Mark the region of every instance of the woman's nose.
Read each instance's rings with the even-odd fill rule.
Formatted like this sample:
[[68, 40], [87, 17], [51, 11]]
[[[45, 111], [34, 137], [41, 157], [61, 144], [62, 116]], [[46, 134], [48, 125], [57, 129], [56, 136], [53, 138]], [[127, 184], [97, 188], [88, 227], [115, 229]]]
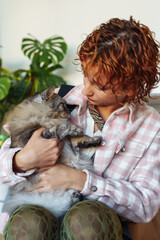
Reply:
[[82, 89], [82, 94], [87, 97], [90, 96], [94, 95], [93, 94], [92, 88], [90, 84], [89, 83], [88, 81], [87, 84], [85, 80], [83, 91]]
[[93, 95], [91, 86], [88, 86], [84, 85], [84, 87], [82, 91], [82, 94], [87, 97], [92, 95], [92, 93]]

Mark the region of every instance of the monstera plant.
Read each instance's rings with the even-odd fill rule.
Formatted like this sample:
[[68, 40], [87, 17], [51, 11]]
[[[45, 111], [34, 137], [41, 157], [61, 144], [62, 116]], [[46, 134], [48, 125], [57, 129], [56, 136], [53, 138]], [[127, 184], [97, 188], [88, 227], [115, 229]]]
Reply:
[[67, 49], [67, 45], [64, 40], [63, 37], [58, 36], [47, 39], [42, 43], [38, 40], [32, 36], [29, 38], [24, 38], [22, 41], [22, 50], [24, 54], [25, 55], [31, 60], [30, 69], [26, 70], [22, 69], [19, 70], [14, 72], [14, 75], [18, 78], [22, 78], [25, 83], [25, 87], [23, 89], [23, 94], [28, 95], [32, 95], [43, 90], [44, 89], [52, 85], [56, 87], [60, 86], [61, 84], [65, 82], [62, 77], [59, 76], [53, 73], [56, 70], [63, 67], [59, 64], [62, 61], [66, 53]]
[[31, 62], [29, 68], [30, 69], [19, 69], [11, 73], [9, 70], [2, 68], [2, 64], [0, 64], [0, 122], [2, 122], [5, 113], [10, 110], [16, 105], [22, 101], [23, 99], [36, 93], [42, 91], [52, 85], [59, 87], [62, 83], [66, 83], [64, 79], [60, 76], [54, 73], [56, 70], [62, 68], [62, 66], [60, 63], [64, 58], [66, 54], [67, 50], [67, 45], [63, 37], [59, 36], [52, 37], [45, 40], [41, 42], [31, 35], [28, 37], [22, 39], [21, 48], [25, 56], [29, 58]]

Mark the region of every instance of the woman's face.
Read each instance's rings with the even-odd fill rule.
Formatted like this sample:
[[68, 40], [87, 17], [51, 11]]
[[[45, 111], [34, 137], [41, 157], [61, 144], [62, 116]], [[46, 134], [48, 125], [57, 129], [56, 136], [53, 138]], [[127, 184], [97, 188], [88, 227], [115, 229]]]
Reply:
[[[99, 106], [116, 106], [118, 105], [123, 106], [119, 103], [124, 103], [127, 96], [128, 95], [124, 92], [120, 92], [115, 95], [111, 89], [109, 89], [103, 90], [98, 87], [95, 77], [92, 77], [95, 75], [91, 72], [86, 76], [84, 76], [84, 87], [82, 91], [82, 94], [88, 98], [92, 105]], [[101, 80], [105, 82], [106, 82], [106, 77], [103, 73], [103, 75], [101, 75]]]

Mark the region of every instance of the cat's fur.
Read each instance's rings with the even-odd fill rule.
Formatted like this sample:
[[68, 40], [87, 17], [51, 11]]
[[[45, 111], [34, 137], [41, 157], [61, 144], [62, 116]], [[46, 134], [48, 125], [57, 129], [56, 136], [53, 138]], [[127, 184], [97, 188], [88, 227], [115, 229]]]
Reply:
[[[101, 144], [101, 137], [91, 137], [83, 135], [83, 131], [80, 127], [73, 124], [69, 121], [70, 112], [68, 111], [66, 103], [62, 97], [54, 93], [54, 88], [53, 86], [41, 93], [24, 101], [14, 109], [10, 116], [10, 120], [8, 123], [11, 136], [11, 147], [24, 147], [34, 131], [42, 126], [46, 127], [42, 135], [45, 138], [49, 138], [56, 137], [61, 139], [64, 144], [58, 162], [79, 169], [93, 169], [92, 159], [87, 155], [88, 151], [95, 151], [95, 147]], [[64, 215], [65, 212], [75, 203], [80, 200], [80, 193], [71, 189], [67, 191], [56, 191], [48, 193], [26, 192], [25, 190], [37, 182], [37, 177], [38, 173], [35, 173], [25, 179], [27, 180], [10, 187], [10, 192], [11, 196], [6, 205], [5, 210], [10, 213], [20, 206], [26, 204], [36, 204], [44, 207], [50, 211], [54, 216], [58, 218]]]

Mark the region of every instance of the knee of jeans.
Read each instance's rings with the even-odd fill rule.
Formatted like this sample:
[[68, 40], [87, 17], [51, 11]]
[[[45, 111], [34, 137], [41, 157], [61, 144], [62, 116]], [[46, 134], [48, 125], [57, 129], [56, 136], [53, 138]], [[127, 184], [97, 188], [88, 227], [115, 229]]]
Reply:
[[26, 227], [30, 227], [32, 230], [32, 226], [34, 228], [36, 224], [36, 220], [38, 222], [42, 219], [46, 220], [44, 221], [41, 221], [41, 226], [43, 222], [43, 226], [45, 222], [46, 221], [47, 221], [49, 216], [51, 215], [45, 208], [35, 205], [24, 205], [15, 210], [11, 216], [8, 222], [10, 225], [11, 226], [19, 225], [19, 226], [23, 223], [25, 223]]
[[[120, 222], [118, 217], [115, 212], [108, 207], [104, 204], [98, 201], [89, 200], [85, 200], [74, 205], [67, 213], [64, 218], [61, 229], [63, 234], [67, 233], [67, 235], [72, 236], [73, 234], [77, 235], [81, 232], [88, 236], [87, 234], [91, 234], [94, 236], [99, 236], [99, 234], [102, 238], [100, 239], [111, 239], [109, 238], [103, 238], [103, 236], [108, 236], [112, 234], [116, 234], [114, 235], [118, 237], [112, 239], [122, 239], [121, 235], [122, 235], [121, 223]], [[70, 239], [72, 238], [68, 238], [66, 239]]]
[[97, 227], [98, 225], [102, 225], [102, 223], [107, 223], [113, 222], [113, 225], [120, 225], [121, 227], [121, 224], [118, 217], [116, 213], [107, 206], [104, 204], [98, 201], [92, 200], [84, 200], [86, 201], [79, 202], [72, 207], [67, 213], [64, 219], [64, 221], [68, 223], [68, 226], [72, 225], [73, 222], [75, 226], [76, 222], [79, 226], [80, 223], [83, 224], [90, 222], [91, 223], [92, 221], [92, 225]]
[[[9, 219], [5, 227], [3, 235], [4, 235], [4, 239], [12, 239], [16, 240], [20, 239], [58, 239], [59, 231], [59, 222], [49, 211], [44, 208], [40, 206], [34, 205], [24, 205], [13, 212], [13, 213]], [[48, 238], [48, 236], [57, 236], [54, 238]], [[37, 234], [39, 238], [36, 238]]]
[[114, 216], [115, 218], [119, 219], [116, 213], [106, 205], [99, 201], [93, 200], [85, 200], [77, 203], [71, 208], [70, 209], [66, 215], [66, 217], [75, 217], [79, 215], [80, 212], [85, 219], [85, 215], [86, 216], [94, 215], [98, 217], [100, 215], [104, 215], [105, 217], [106, 218], [110, 216]]

